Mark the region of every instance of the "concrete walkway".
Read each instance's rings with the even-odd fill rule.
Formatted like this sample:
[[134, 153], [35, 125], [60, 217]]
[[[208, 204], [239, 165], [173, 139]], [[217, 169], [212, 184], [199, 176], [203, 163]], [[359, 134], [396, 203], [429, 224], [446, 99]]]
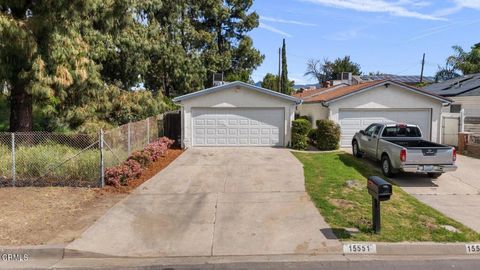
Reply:
[[142, 185], [132, 194], [116, 205], [92, 226], [78, 239], [66, 247], [70, 250], [97, 253], [114, 256], [151, 257], [180, 256], [262, 255], [277, 254], [316, 254], [340, 251], [340, 243], [334, 239], [328, 227], [305, 192], [302, 164], [287, 149], [263, 148], [193, 148], [188, 150], [155, 177]]

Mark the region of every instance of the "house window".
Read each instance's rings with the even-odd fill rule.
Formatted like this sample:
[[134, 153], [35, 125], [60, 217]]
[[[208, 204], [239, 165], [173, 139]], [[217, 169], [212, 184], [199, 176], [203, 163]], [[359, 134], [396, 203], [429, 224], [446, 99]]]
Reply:
[[450, 107], [450, 113], [460, 113], [461, 109], [462, 109], [461, 104], [452, 104]]

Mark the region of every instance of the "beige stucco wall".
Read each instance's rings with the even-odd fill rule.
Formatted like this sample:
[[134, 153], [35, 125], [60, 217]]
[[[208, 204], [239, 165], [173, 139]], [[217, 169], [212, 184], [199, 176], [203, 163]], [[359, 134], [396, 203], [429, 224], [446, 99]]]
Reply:
[[313, 126], [316, 127], [316, 121], [322, 119], [327, 119], [328, 117], [329, 112], [329, 108], [323, 106], [319, 103], [307, 103], [297, 106], [296, 113], [302, 116], [308, 116], [312, 118]]
[[330, 103], [327, 108], [323, 107], [320, 103], [304, 104], [298, 106], [297, 113], [301, 115], [309, 115], [316, 120], [321, 119], [329, 119], [338, 122], [340, 109], [358, 109], [362, 108], [369, 109], [422, 109], [427, 108], [432, 110], [432, 119], [431, 140], [439, 143], [441, 135], [441, 114], [443, 106], [441, 101], [400, 87], [392, 84], [387, 88], [382, 85], [376, 88], [365, 91], [339, 100], [335, 102]]
[[188, 99], [181, 102], [182, 110], [182, 146], [186, 148], [190, 147], [192, 144], [192, 108], [235, 108], [237, 107], [252, 108], [258, 107], [263, 108], [284, 108], [284, 134], [285, 138], [284, 143], [287, 147], [291, 139], [291, 123], [294, 119], [295, 109], [296, 104], [294, 102], [252, 90], [241, 87], [234, 87], [234, 88], [222, 90]]
[[[465, 116], [467, 117], [471, 116], [476, 117], [480, 117], [480, 96], [461, 96], [457, 97], [449, 97], [454, 101], [453, 104], [461, 104], [463, 109], [465, 110]], [[449, 106], [444, 108], [443, 107], [443, 112], [450, 112], [450, 110]]]

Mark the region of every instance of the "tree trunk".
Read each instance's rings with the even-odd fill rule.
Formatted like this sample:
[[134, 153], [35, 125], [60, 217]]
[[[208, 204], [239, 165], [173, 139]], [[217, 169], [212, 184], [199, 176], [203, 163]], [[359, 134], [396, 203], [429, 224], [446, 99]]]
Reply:
[[32, 131], [32, 95], [28, 94], [24, 84], [20, 82], [18, 82], [13, 85], [11, 93], [10, 102], [10, 132], [27, 132]]

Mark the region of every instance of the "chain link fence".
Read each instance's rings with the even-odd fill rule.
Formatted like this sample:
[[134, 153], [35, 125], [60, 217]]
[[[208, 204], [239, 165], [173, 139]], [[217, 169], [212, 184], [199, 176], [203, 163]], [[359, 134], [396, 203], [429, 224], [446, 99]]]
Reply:
[[100, 131], [98, 137], [84, 134], [67, 134], [40, 132], [34, 132], [0, 133], [0, 187], [11, 186], [59, 186], [98, 187], [104, 185], [103, 174], [106, 168], [116, 165], [122, 162], [133, 152], [144, 148], [147, 144], [163, 135], [163, 114], [127, 124], [105, 132]]

